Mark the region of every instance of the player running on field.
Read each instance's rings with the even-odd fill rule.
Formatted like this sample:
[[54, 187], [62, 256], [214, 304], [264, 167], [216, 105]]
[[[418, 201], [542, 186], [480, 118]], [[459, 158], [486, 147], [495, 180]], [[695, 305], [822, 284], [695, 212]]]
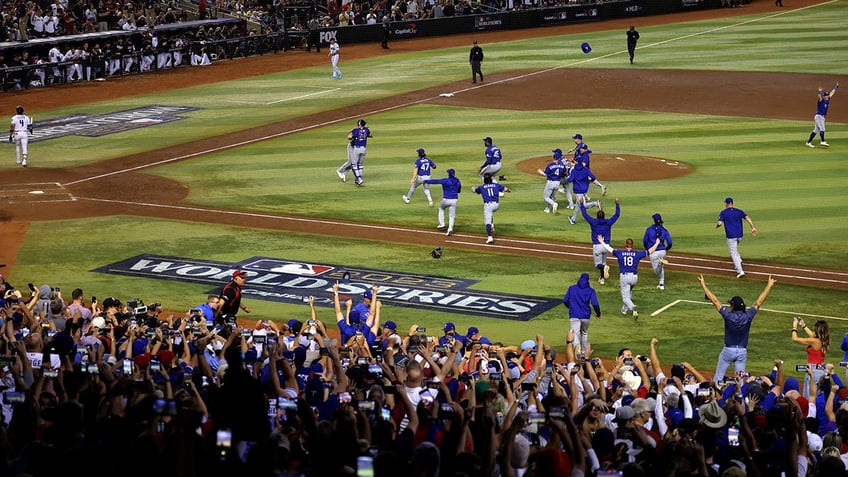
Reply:
[[493, 218], [494, 212], [498, 210], [499, 206], [499, 197], [505, 192], [511, 192], [510, 189], [493, 181], [492, 174], [486, 173], [483, 178], [484, 184], [473, 187], [472, 191], [482, 196], [484, 206], [483, 210], [484, 214], [484, 221], [488, 237], [486, 243], [490, 244], [494, 242], [493, 234], [494, 230]]
[[460, 180], [455, 177], [455, 170], [451, 168], [447, 170], [448, 177], [441, 179], [429, 179], [425, 180], [425, 184], [441, 184], [443, 189], [443, 198], [440, 204], [438, 214], [438, 229], [445, 228], [444, 215], [445, 208], [448, 210], [449, 214], [446, 236], [450, 236], [453, 232], [454, 228], [456, 211], [458, 200], [458, 196], [461, 191], [462, 186]]
[[482, 181], [485, 174], [491, 175], [493, 182], [497, 183], [496, 177], [498, 172], [501, 170], [501, 164], [502, 156], [501, 151], [498, 146], [494, 145], [492, 138], [487, 136], [483, 140], [485, 147], [485, 161], [479, 168], [478, 173]]
[[[578, 133], [572, 137], [575, 143], [575, 147], [570, 150], [569, 153], [573, 153], [573, 161], [582, 163], [585, 167], [590, 168], [590, 156], [592, 152], [583, 141], [583, 136]], [[602, 190], [602, 196], [606, 195], [607, 187], [601, 183], [595, 178], [592, 182]]]
[[619, 218], [620, 214], [620, 207], [619, 198], [615, 198], [616, 209], [614, 214], [611, 218], [607, 219], [603, 210], [598, 211], [595, 218], [590, 217], [584, 207], [582, 199], [578, 199], [578, 205], [584, 218], [591, 227], [591, 235], [593, 246], [593, 258], [595, 267], [599, 270], [600, 275], [598, 281], [601, 285], [605, 284], [605, 279], [609, 278], [609, 267], [606, 260], [608, 253], [606, 247], [599, 242], [597, 237], [601, 235], [608, 244], [611, 240], [611, 228]]
[[557, 214], [558, 206], [556, 199], [556, 194], [565, 173], [566, 168], [563, 157], [562, 150], [557, 148], [552, 150], [553, 156], [553, 161], [547, 164], [544, 170], [536, 170], [539, 174], [546, 177], [546, 181], [543, 193], [543, 199], [547, 205], [543, 212]]
[[664, 227], [664, 223], [661, 215], [657, 213], [652, 216], [654, 224], [648, 227], [643, 236], [643, 245], [647, 250], [656, 238], [661, 242], [654, 252], [650, 254], [650, 259], [653, 270], [659, 281], [657, 287], [660, 290], [664, 290], [665, 273], [664, 272], [664, 265], [668, 263], [666, 259], [667, 251], [671, 249], [672, 245], [672, 239], [668, 230]]
[[[584, 204], [585, 208], [590, 208], [596, 205], [600, 210], [601, 206], [600, 201], [594, 201], [588, 202], [587, 192], [590, 184], [595, 178], [590, 169], [584, 166], [579, 162], [575, 162], [574, 166], [567, 180], [567, 182], [572, 184], [575, 195], [578, 201]], [[569, 218], [569, 222], [574, 226], [577, 215], [577, 208], [575, 208], [572, 214]]]
[[634, 319], [638, 319], [638, 313], [636, 305], [632, 302], [632, 288], [638, 283], [638, 265], [640, 260], [654, 252], [659, 244], [659, 239], [656, 240], [652, 247], [647, 250], [633, 250], [633, 240], [629, 237], [625, 242], [625, 250], [614, 249], [604, 242], [604, 237], [600, 235], [596, 237], [599, 243], [605, 247], [608, 252], [613, 254], [618, 259], [618, 263], [620, 275], [620, 287], [623, 304], [621, 311], [624, 315], [630, 310]]
[[407, 194], [402, 197], [404, 202], [409, 204], [415, 190], [419, 185], [423, 185], [423, 190], [428, 202], [429, 206], [433, 207], [433, 202], [429, 186], [429, 184], [425, 182], [430, 178], [431, 170], [436, 169], [436, 165], [431, 159], [427, 157], [424, 149], [420, 148], [416, 150], [418, 157], [414, 164], [412, 177], [410, 181], [410, 187]]

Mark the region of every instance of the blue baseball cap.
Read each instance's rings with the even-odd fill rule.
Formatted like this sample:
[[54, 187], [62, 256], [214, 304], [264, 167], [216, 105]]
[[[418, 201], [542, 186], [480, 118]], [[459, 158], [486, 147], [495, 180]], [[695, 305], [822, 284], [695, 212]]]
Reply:
[[455, 176], [455, 170], [452, 168], [448, 169], [447, 169], [446, 173], [447, 171], [448, 176], [453, 177]]
[[371, 299], [373, 295], [372, 296], [372, 291], [373, 290], [369, 289], [365, 291], [363, 295], [363, 298]]
[[725, 199], [725, 203], [728, 204], [732, 204], [733, 202], [733, 198], [731, 197], [726, 197]]
[[652, 217], [655, 223], [662, 224], [663, 222], [662, 216], [658, 213], [657, 213], [652, 216]]
[[553, 152], [555, 157], [561, 157], [562, 155], [562, 150], [558, 148], [555, 149], [551, 151]]
[[387, 328], [394, 332], [395, 331], [397, 330], [397, 325], [394, 321], [388, 320], [390, 321], [386, 321], [383, 327], [386, 328]]
[[454, 323], [450, 322], [446, 322], [443, 328], [443, 331], [446, 332], [456, 329]]
[[582, 134], [579, 134], [579, 133], [572, 136], [572, 139], [578, 139], [582, 140], [583, 138]]
[[479, 333], [479, 329], [476, 327], [472, 327], [469, 327], [466, 334], [467, 337], [470, 337], [474, 335]]
[[489, 143], [493, 143], [492, 138], [487, 136], [483, 138], [483, 141]]
[[593, 50], [588, 42], [583, 42], [581, 45], [581, 50], [586, 54], [590, 53]]
[[425, 150], [422, 148], [420, 148], [416, 151], [419, 156], [424, 156], [425, 154]]

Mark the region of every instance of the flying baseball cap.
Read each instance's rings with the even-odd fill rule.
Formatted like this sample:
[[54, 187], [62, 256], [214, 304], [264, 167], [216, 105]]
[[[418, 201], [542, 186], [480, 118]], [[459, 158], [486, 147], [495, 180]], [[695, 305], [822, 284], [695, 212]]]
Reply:
[[652, 216], [652, 217], [655, 223], [662, 224], [663, 222], [662, 216], [658, 213], [657, 213]]
[[551, 151], [553, 152], [555, 157], [561, 157], [562, 155], [562, 150], [558, 148], [555, 149]]
[[248, 274], [247, 273], [246, 271], [241, 270], [237, 270], [233, 272], [232, 277], [233, 278], [239, 277], [246, 278]]
[[732, 197], [726, 197], [725, 199], [725, 203], [728, 204], [732, 204], [734, 202]]
[[422, 148], [420, 148], [416, 151], [419, 156], [424, 156], [425, 154], [425, 150]]
[[493, 142], [492, 138], [487, 136], [488, 137], [484, 137], [483, 140], [484, 142], [491, 143]]
[[456, 329], [454, 323], [450, 322], [446, 322], [443, 328], [443, 331], [446, 332]]
[[578, 134], [573, 135], [572, 138], [573, 139], [581, 139], [582, 141], [583, 137], [582, 134], [576, 133]]

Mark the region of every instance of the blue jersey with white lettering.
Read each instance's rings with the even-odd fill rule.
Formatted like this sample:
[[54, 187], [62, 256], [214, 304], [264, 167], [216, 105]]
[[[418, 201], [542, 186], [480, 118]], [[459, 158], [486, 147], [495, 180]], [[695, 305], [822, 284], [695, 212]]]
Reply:
[[492, 145], [488, 145], [485, 151], [486, 165], [492, 164], [496, 164], [501, 162], [501, 151], [498, 146]]
[[492, 182], [494, 183], [483, 184], [476, 187], [475, 190], [476, 193], [481, 195], [484, 203], [498, 203], [500, 194], [506, 189], [502, 184]]
[[350, 133], [352, 138], [352, 145], [355, 147], [366, 147], [367, 139], [372, 136], [369, 127], [358, 127], [353, 129]]
[[545, 168], [544, 172], [548, 181], [560, 181], [564, 176], [566, 165], [559, 159], [549, 163]]
[[436, 169], [436, 164], [430, 159], [426, 157], [420, 157], [415, 161], [414, 166], [416, 168], [418, 176], [431, 176], [431, 169]]
[[574, 161], [581, 163], [588, 168], [590, 165], [590, 155], [592, 151], [588, 149], [584, 149], [579, 155], [576, 150], [575, 152]]
[[643, 250], [639, 251], [632, 249], [619, 250], [613, 250], [613, 254], [618, 260], [619, 269], [620, 273], [625, 274], [627, 273], [636, 274], [638, 266], [640, 260], [648, 255], [647, 251]]
[[588, 150], [588, 147], [582, 140], [575, 146], [573, 154], [573, 159], [576, 161], [578, 157], [586, 151]]

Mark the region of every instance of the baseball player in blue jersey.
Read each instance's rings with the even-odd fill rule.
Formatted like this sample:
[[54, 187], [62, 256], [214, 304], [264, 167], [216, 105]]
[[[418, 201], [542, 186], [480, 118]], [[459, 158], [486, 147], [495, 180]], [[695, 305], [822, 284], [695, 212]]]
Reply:
[[566, 167], [561, 149], [552, 149], [553, 157], [553, 161], [547, 164], [544, 170], [538, 169], [537, 172], [547, 178], [543, 193], [543, 198], [547, 205], [543, 212], [557, 214], [558, 206], [556, 199], [556, 194], [565, 173]]
[[485, 161], [479, 168], [478, 174], [482, 181], [485, 174], [491, 175], [493, 182], [497, 182], [496, 178], [498, 173], [501, 169], [501, 160], [502, 158], [501, 151], [498, 146], [493, 145], [492, 138], [487, 136], [483, 140], [485, 147]]
[[565, 194], [568, 202], [568, 209], [575, 209], [575, 201], [572, 192], [572, 187], [567, 181], [573, 168], [574, 162], [572, 159], [565, 158], [563, 161], [565, 167], [558, 192]]
[[[601, 206], [600, 201], [594, 201], [588, 202], [587, 191], [588, 193], [589, 185], [596, 178], [586, 166], [585, 168], [581, 162], [575, 162], [574, 166], [567, 180], [567, 182], [572, 184], [573, 189], [578, 202], [583, 204], [585, 208], [598, 207], [600, 210]], [[577, 206], [568, 220], [574, 226], [577, 214]]]
[[[575, 143], [575, 147], [568, 151], [573, 154], [573, 160], [576, 164], [578, 162], [583, 164], [585, 168], [590, 168], [590, 156], [592, 152], [583, 141], [583, 136], [578, 133], [572, 137]], [[607, 187], [601, 183], [595, 178], [592, 182], [602, 190], [602, 196], [606, 196]]]
[[[589, 284], [589, 273], [582, 273], [576, 284], [569, 287], [563, 298], [563, 303], [569, 311], [570, 326], [574, 334], [575, 342], [579, 336], [580, 342], [580, 352], [585, 354], [589, 346], [588, 339], [588, 330], [590, 323], [591, 311], [594, 310], [597, 319], [601, 319], [601, 312], [596, 292]], [[575, 351], [575, 355], [577, 352], [577, 343], [574, 343]]]
[[600, 275], [598, 281], [601, 285], [605, 284], [605, 279], [609, 278], [609, 267], [606, 261], [608, 253], [606, 247], [599, 242], [597, 237], [602, 236], [605, 242], [611, 242], [611, 228], [619, 218], [620, 214], [620, 203], [619, 198], [615, 198], [616, 209], [614, 214], [611, 218], [607, 219], [603, 210], [598, 211], [595, 218], [590, 217], [583, 204], [582, 199], [578, 199], [578, 204], [584, 218], [591, 227], [591, 234], [593, 246], [593, 258], [595, 266], [599, 271]]
[[716, 224], [716, 228], [724, 226], [730, 255], [737, 273], [737, 279], [746, 276], [742, 267], [742, 260], [738, 250], [738, 244], [743, 240], [744, 232], [742, 222], [746, 220], [751, 227], [751, 232], [752, 236], [756, 237], [758, 232], [751, 219], [745, 212], [740, 209], [734, 208], [733, 200], [730, 196], [725, 199], [725, 207], [720, 213]]
[[484, 222], [486, 227], [487, 237], [486, 243], [490, 244], [494, 242], [493, 234], [494, 230], [493, 218], [494, 212], [498, 210], [499, 206], [499, 197], [505, 192], [511, 192], [510, 189], [493, 181], [491, 173], [486, 173], [483, 177], [483, 184], [472, 188], [472, 191], [482, 196], [484, 207]]
[[429, 179], [425, 180], [425, 184], [441, 184], [443, 191], [443, 197], [439, 207], [438, 216], [438, 229], [445, 228], [444, 215], [445, 208], [449, 210], [449, 219], [447, 227], [446, 236], [450, 236], [453, 233], [455, 221], [456, 209], [458, 201], [458, 196], [461, 191], [461, 181], [455, 177], [455, 170], [451, 168], [447, 170], [448, 177], [441, 179]]
[[618, 260], [620, 276], [620, 286], [623, 305], [621, 311], [626, 315], [628, 311], [632, 311], [632, 315], [634, 319], [638, 319], [638, 313], [636, 305], [632, 302], [632, 287], [636, 285], [638, 281], [638, 265], [641, 260], [654, 252], [659, 245], [659, 239], [656, 239], [654, 244], [647, 251], [641, 250], [638, 251], [633, 249], [633, 240], [629, 237], [625, 242], [625, 250], [614, 249], [604, 242], [604, 237], [598, 234], [597, 238], [598, 242], [604, 246], [608, 252], [613, 254]]
[[436, 168], [436, 164], [426, 156], [425, 150], [422, 147], [417, 150], [418, 157], [414, 164], [413, 174], [410, 183], [410, 187], [408, 193], [402, 197], [404, 202], [409, 204], [415, 190], [419, 185], [423, 185], [423, 190], [430, 207], [434, 206], [429, 186], [425, 181], [429, 179], [431, 174], [431, 170]]
[[828, 111], [830, 99], [834, 96], [839, 86], [837, 82], [833, 89], [829, 92], [825, 90], [820, 85], [818, 88], [817, 109], [814, 118], [814, 128], [809, 137], [806, 146], [811, 148], [815, 147], [812, 143], [817, 133], [820, 135], [820, 145], [824, 147], [829, 147], [829, 144], [825, 140], [825, 127], [826, 115]]
[[369, 138], [373, 137], [370, 130], [366, 125], [366, 121], [360, 118], [357, 122], [357, 127], [351, 130], [347, 137], [349, 142], [347, 150], [348, 154], [348, 159], [342, 166], [337, 169], [337, 174], [342, 181], [346, 181], [346, 175], [349, 170], [353, 172], [355, 179], [355, 185], [359, 186], [363, 186], [362, 172], [368, 137]]
[[657, 287], [660, 290], [664, 290], [665, 273], [664, 272], [664, 265], [668, 263], [666, 259], [667, 251], [671, 249], [672, 245], [672, 239], [669, 232], [663, 225], [664, 223], [661, 215], [657, 213], [652, 216], [654, 224], [648, 227], [643, 236], [643, 245], [647, 250], [655, 240], [659, 239], [660, 243], [654, 252], [650, 254], [650, 259], [653, 271], [659, 280]]

